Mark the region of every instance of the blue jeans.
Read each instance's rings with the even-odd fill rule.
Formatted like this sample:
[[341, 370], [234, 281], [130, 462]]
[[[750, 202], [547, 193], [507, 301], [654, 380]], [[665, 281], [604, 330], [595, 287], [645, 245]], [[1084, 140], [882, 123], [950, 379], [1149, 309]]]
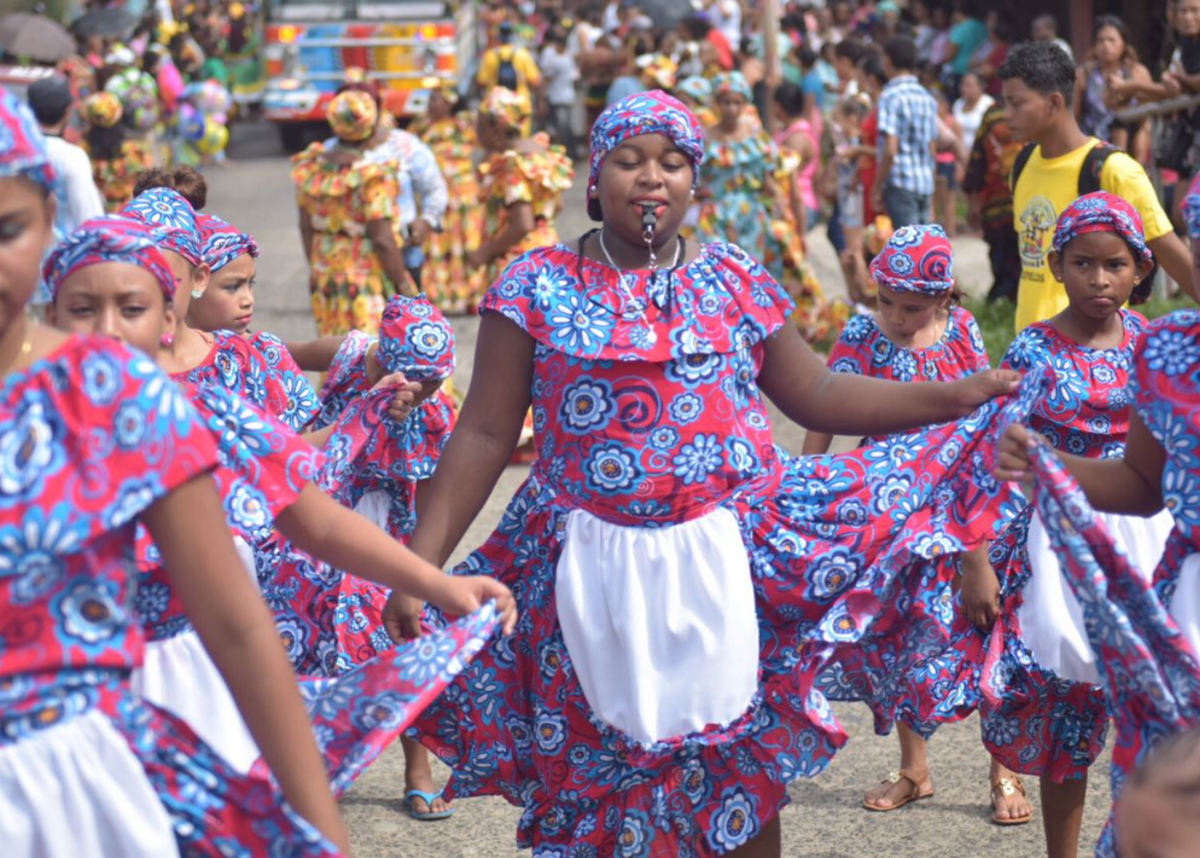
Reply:
[[884, 206], [894, 228], [916, 224], [926, 224], [930, 222], [931, 214], [931, 195], [917, 193], [889, 185], [884, 190]]

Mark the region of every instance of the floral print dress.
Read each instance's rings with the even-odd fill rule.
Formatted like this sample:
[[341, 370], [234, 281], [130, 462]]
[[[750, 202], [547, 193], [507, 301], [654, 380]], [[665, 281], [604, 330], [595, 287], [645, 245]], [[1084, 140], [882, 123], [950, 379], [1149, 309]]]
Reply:
[[[397, 293], [397, 285], [390, 282], [367, 234], [368, 223], [387, 219], [397, 231], [399, 222], [397, 202], [399, 191], [396, 165], [372, 162], [364, 158], [349, 164], [335, 164], [326, 157], [326, 147], [319, 142], [293, 157], [292, 176], [300, 208], [311, 216], [313, 231], [312, 244], [308, 251], [311, 270], [310, 288], [314, 318], [320, 336], [333, 336], [357, 329], [373, 334], [388, 298]], [[397, 246], [404, 244], [397, 233]]]
[[489, 282], [495, 279], [512, 261], [533, 248], [555, 244], [559, 240], [555, 224], [563, 192], [570, 187], [574, 177], [574, 166], [561, 146], [550, 145], [544, 133], [534, 137], [543, 143], [543, 151], [521, 152], [511, 150], [494, 154], [480, 166], [480, 189], [488, 215], [488, 232], [493, 235], [503, 232], [507, 224], [509, 207], [521, 203], [531, 204], [535, 228], [501, 257], [492, 261], [486, 274]]
[[778, 147], [764, 131], [760, 131], [741, 140], [718, 141], [710, 136], [701, 170], [700, 186], [710, 194], [701, 204], [696, 237], [701, 242], [729, 241], [742, 247], [755, 258], [768, 264], [768, 269], [776, 280], [783, 281], [783, 264], [771, 233], [771, 215], [766, 196], [767, 179], [779, 171], [781, 164]]
[[[174, 385], [148, 359], [104, 338], [73, 338], [30, 368], [6, 379], [2, 404], [4, 480], [0, 481], [0, 569], [0, 621], [5, 644], [0, 650], [0, 780], [11, 817], [22, 820], [15, 829], [0, 822], [7, 847], [21, 853], [97, 854], [101, 852], [211, 854], [229, 850], [263, 853], [285, 848], [292, 854], [333, 854], [333, 848], [316, 830], [288, 808], [268, 774], [237, 774], [179, 719], [134, 695], [130, 675], [142, 662], [145, 638], [134, 612], [135, 587], [127, 560], [134, 555], [136, 517], [175, 488], [212, 469], [218, 458], [213, 440]], [[64, 828], [65, 796], [76, 792], [87, 797], [93, 816]], [[30, 779], [21, 763], [31, 755], [42, 760], [39, 775]], [[44, 785], [44, 771], [54, 771], [60, 780]], [[32, 793], [38, 783], [47, 787], [39, 797]]]
[[[1081, 619], [1056, 609], [1057, 597], [1033, 577], [1039, 563], [1044, 565], [1046, 524], [1030, 506], [992, 547], [991, 559], [1002, 584], [1002, 620], [992, 634], [1002, 636], [1003, 648], [992, 647], [982, 663], [983, 693], [980, 712], [985, 745], [994, 756], [1014, 771], [1040, 776], [1047, 774], [1058, 782], [1080, 777], [1102, 751], [1109, 719], [1096, 667], [1082, 669], [1066, 644], [1046, 634], [1047, 626], [1057, 631], [1079, 627], [1078, 636], [1084, 637]], [[1121, 346], [1107, 350], [1088, 349], [1067, 339], [1048, 322], [1034, 324], [1016, 336], [1002, 365], [1030, 375], [1048, 367], [1055, 377], [1053, 387], [1034, 407], [1027, 423], [1055, 448], [1085, 458], [1120, 458], [1124, 453], [1132, 401], [1128, 390], [1134, 366], [1134, 352], [1147, 321], [1134, 311], [1121, 311], [1125, 337]], [[1105, 515], [1105, 526], [1121, 535], [1132, 558], [1145, 562], [1149, 578], [1171, 528], [1167, 514], [1150, 519]]]
[[215, 331], [210, 334], [214, 343], [203, 361], [195, 367], [174, 376], [177, 381], [198, 385], [214, 385], [230, 390], [273, 417], [295, 432], [302, 432], [320, 407], [316, 393], [281, 341], [273, 335], [260, 332], [248, 339], [229, 331]]
[[[490, 606], [432, 635], [397, 647], [382, 647], [379, 656], [330, 682], [327, 678], [301, 679], [301, 687], [335, 791], [342, 792], [406, 728], [421, 706], [433, 698], [468, 662], [496, 626], [495, 610]], [[187, 618], [158, 551], [143, 527], [139, 529], [138, 549], [139, 578], [135, 605], [148, 637], [146, 666], [134, 680], [140, 696], [178, 715], [239, 771], [248, 771], [260, 755], [232, 697]], [[274, 516], [294, 503], [323, 466], [323, 456], [287, 428], [224, 388], [200, 385], [186, 390], [203, 424], [217, 441], [218, 465], [213, 474], [231, 533], [249, 545], [261, 545], [274, 534]], [[336, 705], [336, 701], [353, 701], [353, 705]]]
[[[874, 712], [876, 733], [887, 734], [897, 720], [926, 736], [938, 725], [968, 716], [975, 708], [974, 682], [962, 682], [958, 654], [945, 654], [959, 629], [955, 626], [958, 564], [944, 559], [916, 569], [894, 588], [872, 626], [853, 647], [841, 649], [818, 682], [829, 699], [865, 702]], [[852, 317], [827, 358], [831, 371], [901, 382], [953, 382], [990, 368], [981, 332], [970, 312], [952, 305], [941, 340], [926, 348], [908, 348], [895, 345], [881, 329], [874, 315], [862, 314]], [[875, 455], [902, 463], [911, 453], [913, 437], [907, 433], [864, 438], [859, 447], [872, 448]], [[1021, 501], [1015, 491], [1006, 497], [1006, 515], [1015, 515]]]
[[[1200, 313], [1185, 309], [1149, 323], [1134, 352], [1129, 388], [1133, 408], [1166, 454], [1161, 486], [1164, 505], [1176, 524], [1151, 581], [1132, 562], [1120, 540], [1115, 538], [1061, 462], [1045, 446], [1034, 450], [1035, 501], [1063, 570], [1082, 607], [1088, 640], [1096, 655], [1104, 698], [1117, 730], [1112, 756], [1111, 785], [1114, 803], [1119, 798], [1125, 782], [1164, 738], [1200, 726], [1200, 551], [1197, 440], [1200, 436]], [[1115, 818], [1111, 815], [1096, 847], [1097, 856], [1115, 856]], [[1003, 419], [1028, 422], [1034, 404], [1027, 402]], [[1048, 396], [1054, 379], [1048, 371], [1035, 400]]]
[[[909, 563], [989, 538], [999, 520], [990, 502], [1003, 490], [988, 475], [982, 440], [995, 407], [914, 440], [900, 463], [866, 449], [848, 455], [792, 459], [776, 447], [757, 380], [768, 337], [787, 322], [792, 303], [757, 261], [735, 245], [713, 244], [675, 272], [624, 273], [628, 296], [616, 285], [621, 273], [558, 245], [533, 251], [514, 262], [487, 295], [481, 310], [503, 315], [536, 341], [531, 388], [538, 460], [492, 536], [455, 571], [492, 576], [512, 587], [521, 615], [515, 635], [492, 642], [414, 725], [422, 740], [454, 770], [447, 797], [497, 793], [523, 808], [517, 840], [541, 854], [722, 854], [745, 844], [787, 803], [787, 782], [821, 772], [846, 737], [814, 682], [834, 641], [852, 644], [870, 624], [878, 595]], [[697, 636], [678, 648], [687, 667], [666, 661], [675, 687], [712, 688], [701, 652], [721, 660], [722, 646], [706, 647], [709, 631], [663, 605], [637, 622], [604, 615], [617, 607], [593, 602], [587, 622], [559, 620], [568, 594], [559, 587], [565, 558], [579, 559], [571, 534], [581, 525], [658, 545], [656, 572], [675, 564], [661, 541], [727, 534], [708, 546], [743, 570], [705, 569], [751, 595], [732, 625], [743, 642], [746, 622], [759, 631], [750, 667], [751, 694], [726, 717], [689, 732], [641, 740], [598, 714], [608, 703], [584, 692], [577, 651], [564, 632], [619, 622], [631, 630], [689, 627]], [[690, 598], [709, 575], [680, 580], [680, 598]], [[603, 551], [594, 551], [588, 562], [622, 579]], [[638, 658], [638, 646], [614, 647], [613, 658]]]
[[426, 245], [427, 254], [422, 271], [422, 285], [432, 302], [445, 313], [474, 312], [485, 291], [484, 272], [467, 270], [465, 258], [482, 244], [487, 215], [485, 206], [481, 204], [480, 187], [474, 159], [477, 145], [472, 117], [465, 112], [448, 119], [414, 126], [414, 131], [433, 152], [447, 184], [449, 199], [441, 231], [431, 233]]

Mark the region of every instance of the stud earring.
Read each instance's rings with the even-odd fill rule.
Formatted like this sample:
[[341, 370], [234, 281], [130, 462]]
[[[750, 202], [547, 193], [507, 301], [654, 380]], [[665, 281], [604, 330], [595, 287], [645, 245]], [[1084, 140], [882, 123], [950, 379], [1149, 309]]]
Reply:
[[169, 348], [173, 346], [174, 338], [172, 334], [163, 334], [160, 338], [160, 345], [165, 348]]
[[202, 297], [204, 293], [203, 289], [199, 290], [193, 289], [189, 293], [192, 300], [198, 300]]

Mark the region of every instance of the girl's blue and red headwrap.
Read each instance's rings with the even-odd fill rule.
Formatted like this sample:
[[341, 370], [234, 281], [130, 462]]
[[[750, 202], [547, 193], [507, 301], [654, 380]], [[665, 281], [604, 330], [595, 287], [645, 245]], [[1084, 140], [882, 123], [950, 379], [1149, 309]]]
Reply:
[[872, 260], [869, 271], [875, 283], [898, 292], [912, 292], [937, 297], [947, 294], [954, 289], [952, 247], [946, 232], [939, 224], [905, 226], [895, 231], [881, 252]]
[[[696, 189], [704, 154], [704, 134], [701, 124], [685, 105], [659, 89], [630, 95], [612, 104], [600, 115], [592, 129], [589, 180], [589, 189], [596, 187], [603, 162], [611, 151], [630, 138], [650, 134], [663, 134], [691, 161], [693, 171], [692, 190]], [[602, 214], [598, 198], [588, 198], [588, 214], [594, 221], [602, 220]]]
[[110, 215], [85, 221], [74, 233], [54, 248], [44, 264], [43, 275], [54, 300], [63, 283], [70, 275], [83, 268], [102, 263], [125, 263], [151, 272], [155, 277], [168, 303], [173, 301], [176, 289], [175, 279], [170, 267], [158, 247], [163, 237], [159, 232], [143, 223], [117, 215]]
[[259, 255], [259, 248], [253, 237], [240, 231], [223, 219], [206, 213], [197, 213], [196, 218], [201, 246], [201, 255], [212, 271], [216, 272], [243, 254], [248, 254], [256, 259]]
[[1065, 246], [1072, 240], [1086, 233], [1102, 231], [1116, 233], [1124, 239], [1138, 258], [1145, 260], [1151, 260], [1153, 255], [1145, 240], [1143, 222], [1137, 210], [1123, 198], [1106, 192], [1095, 192], [1078, 198], [1063, 210], [1058, 219], [1052, 245], [1054, 251], [1061, 255]]

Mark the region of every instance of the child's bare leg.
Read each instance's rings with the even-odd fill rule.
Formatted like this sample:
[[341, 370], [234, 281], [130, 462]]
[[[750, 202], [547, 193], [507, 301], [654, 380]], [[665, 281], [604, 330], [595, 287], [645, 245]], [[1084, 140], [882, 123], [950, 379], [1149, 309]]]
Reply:
[[1046, 841], [1048, 858], [1076, 858], [1077, 854], [1087, 787], [1086, 771], [1083, 777], [1056, 784], [1049, 777], [1043, 776], [1041, 782], [1042, 818]]

